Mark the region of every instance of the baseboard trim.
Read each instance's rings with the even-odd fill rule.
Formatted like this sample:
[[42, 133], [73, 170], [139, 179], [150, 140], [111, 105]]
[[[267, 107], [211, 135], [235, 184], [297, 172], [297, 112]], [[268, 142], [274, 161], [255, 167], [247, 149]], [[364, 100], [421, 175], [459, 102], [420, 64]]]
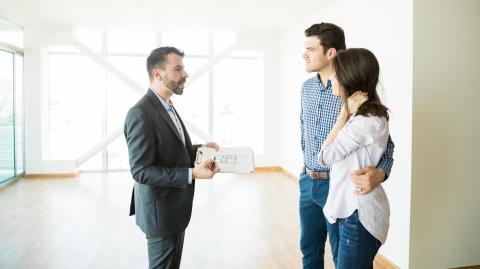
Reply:
[[282, 169], [282, 173], [290, 179], [296, 181], [300, 180], [299, 179], [299, 175], [295, 175], [290, 172], [287, 170], [283, 168]]
[[400, 267], [399, 267], [382, 255], [381, 254], [377, 254], [375, 258], [375, 263], [382, 267], [380, 268], [393, 269], [400, 269]]
[[262, 166], [260, 167], [256, 167], [255, 169], [256, 173], [281, 173], [288, 177], [290, 179], [298, 181], [298, 176], [296, 176], [291, 173], [282, 167], [280, 166]]
[[[265, 166], [263, 167], [256, 167], [256, 173], [281, 173], [285, 175], [287, 177], [292, 180], [297, 181], [299, 180], [299, 176], [293, 174], [287, 170], [280, 166]], [[381, 254], [377, 254], [375, 258], [375, 263], [385, 269], [400, 269], [400, 267], [399, 267], [389, 260], [382, 255]]]
[[284, 170], [279, 166], [261, 166], [259, 167], [255, 167], [255, 172], [258, 173], [268, 173], [277, 172], [281, 172]]
[[23, 177], [25, 178], [30, 179], [54, 179], [71, 178], [76, 177], [77, 174], [75, 173], [52, 173], [48, 174], [27, 174]]
[[[287, 177], [292, 180], [298, 181], [299, 177], [293, 174], [287, 170], [280, 166], [262, 166], [258, 167], [255, 167], [255, 173], [282, 173]], [[32, 179], [54, 179], [73, 178], [78, 175], [75, 173], [51, 173], [47, 174], [26, 174], [23, 178]], [[375, 258], [375, 262], [382, 268], [393, 269], [401, 269], [393, 263], [382, 255], [378, 253]], [[476, 266], [471, 267], [460, 267], [463, 269], [476, 268], [480, 268]]]

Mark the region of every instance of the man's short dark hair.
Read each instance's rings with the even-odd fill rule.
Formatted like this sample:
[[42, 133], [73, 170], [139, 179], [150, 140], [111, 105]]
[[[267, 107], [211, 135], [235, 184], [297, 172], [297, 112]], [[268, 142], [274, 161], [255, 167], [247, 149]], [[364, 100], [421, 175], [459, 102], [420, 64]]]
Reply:
[[345, 38], [344, 32], [342, 28], [334, 24], [330, 23], [325, 23], [323, 22], [319, 24], [314, 24], [305, 30], [305, 37], [315, 36], [320, 39], [320, 43], [324, 49], [324, 55], [329, 48], [334, 48], [338, 51], [344, 50], [346, 49]]
[[173, 53], [178, 55], [182, 57], [184, 57], [184, 52], [174, 47], [170, 47], [166, 46], [167, 47], [160, 47], [153, 50], [148, 57], [146, 66], [150, 81], [153, 77], [152, 75], [152, 71], [154, 68], [158, 68], [163, 69], [165, 68], [166, 59], [168, 55], [168, 54]]

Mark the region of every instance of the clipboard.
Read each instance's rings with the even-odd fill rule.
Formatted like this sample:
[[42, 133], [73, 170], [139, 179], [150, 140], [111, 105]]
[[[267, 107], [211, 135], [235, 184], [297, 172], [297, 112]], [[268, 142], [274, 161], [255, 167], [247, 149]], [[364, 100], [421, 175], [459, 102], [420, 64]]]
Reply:
[[220, 168], [220, 173], [251, 173], [255, 172], [254, 160], [254, 156], [253, 151], [250, 147], [221, 147], [218, 152], [215, 149], [206, 147], [200, 147], [197, 151], [195, 163], [196, 164], [200, 163], [206, 160], [210, 159], [214, 160], [216, 165]]

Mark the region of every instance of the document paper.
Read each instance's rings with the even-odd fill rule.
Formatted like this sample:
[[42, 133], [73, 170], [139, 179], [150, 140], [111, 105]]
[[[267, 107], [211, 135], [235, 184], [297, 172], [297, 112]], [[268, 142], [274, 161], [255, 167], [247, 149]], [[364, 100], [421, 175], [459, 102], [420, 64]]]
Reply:
[[195, 163], [199, 163], [206, 160], [211, 159], [215, 161], [215, 164], [219, 166], [220, 172], [227, 173], [251, 173], [255, 172], [253, 150], [248, 147], [221, 147], [218, 153], [215, 149], [206, 147], [200, 147], [197, 151], [196, 159]]

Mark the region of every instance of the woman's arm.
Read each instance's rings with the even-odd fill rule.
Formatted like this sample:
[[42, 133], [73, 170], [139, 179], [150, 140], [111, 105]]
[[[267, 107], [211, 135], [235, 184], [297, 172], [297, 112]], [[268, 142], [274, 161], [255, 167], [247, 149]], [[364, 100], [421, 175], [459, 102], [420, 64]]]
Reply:
[[322, 145], [322, 149], [323, 149], [332, 144], [334, 141], [338, 133], [343, 127], [350, 117], [344, 108], [343, 108], [340, 113], [334, 126], [327, 137]]
[[388, 132], [387, 122], [385, 118], [376, 116], [355, 116], [352, 120], [339, 131], [334, 141], [330, 145], [323, 148], [322, 149], [318, 156], [319, 163], [323, 166], [329, 166], [346, 158], [349, 154], [362, 147], [369, 145], [384, 136], [387, 138]]
[[347, 106], [344, 105], [340, 113], [334, 126], [325, 140], [322, 146], [322, 149], [330, 145], [335, 139], [338, 133], [342, 128], [348, 120], [351, 115], [355, 113], [362, 104], [368, 100], [367, 93], [361, 92], [362, 91], [357, 91], [347, 98]]
[[[367, 143], [366, 140], [369, 140], [369, 134], [362, 128], [365, 128], [363, 120], [356, 120], [351, 123], [348, 128], [344, 129], [346, 123], [352, 114], [356, 112], [361, 105], [368, 100], [366, 93], [357, 91], [348, 98], [346, 103], [340, 113], [334, 126], [325, 140], [322, 146], [321, 152], [319, 153], [318, 158], [319, 163], [324, 166], [329, 166], [335, 162], [342, 159], [347, 155], [358, 147], [362, 142]], [[342, 138], [337, 139], [338, 133], [343, 133]]]

